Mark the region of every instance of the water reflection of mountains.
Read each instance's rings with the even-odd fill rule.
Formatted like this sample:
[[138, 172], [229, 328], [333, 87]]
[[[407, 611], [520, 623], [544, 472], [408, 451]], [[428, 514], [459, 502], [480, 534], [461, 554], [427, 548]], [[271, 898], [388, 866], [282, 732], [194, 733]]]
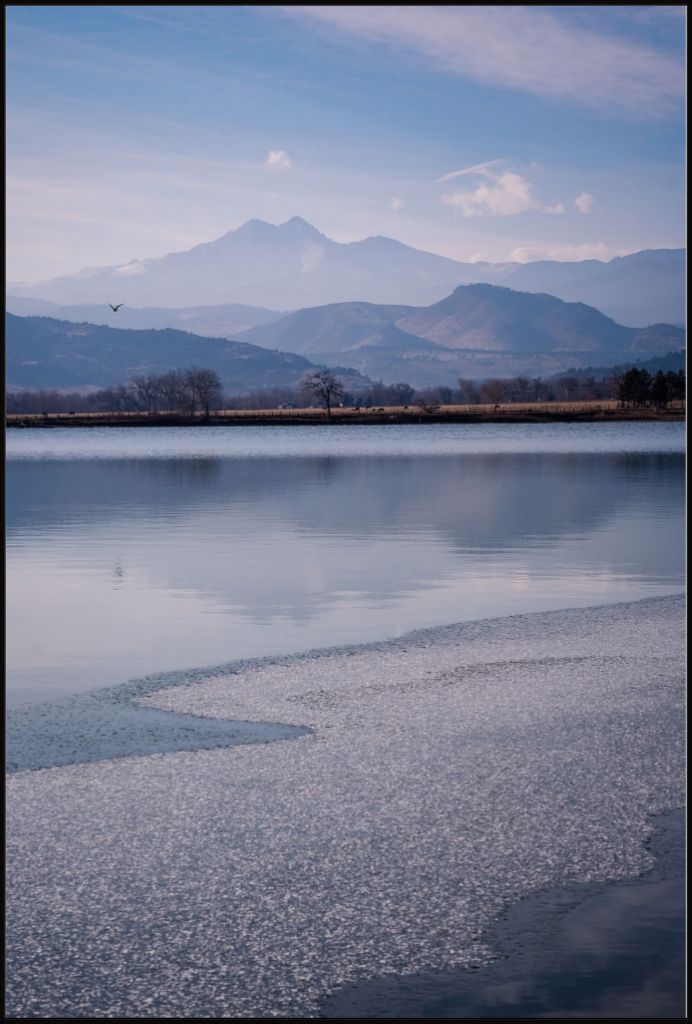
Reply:
[[680, 453], [610, 454], [502, 454], [367, 458], [161, 459], [10, 461], [7, 467], [7, 534], [117, 521], [155, 521], [161, 529], [192, 517], [203, 530], [214, 533], [234, 511], [250, 512], [257, 523], [325, 535], [364, 536], [440, 533], [455, 548], [500, 548], [536, 538], [544, 540], [567, 533], [588, 533], [614, 514], [651, 500], [677, 506], [684, 493], [684, 456]]

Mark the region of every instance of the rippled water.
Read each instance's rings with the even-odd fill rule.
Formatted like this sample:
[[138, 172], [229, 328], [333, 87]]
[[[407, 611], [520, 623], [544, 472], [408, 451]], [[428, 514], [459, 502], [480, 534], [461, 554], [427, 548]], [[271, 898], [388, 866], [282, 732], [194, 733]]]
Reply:
[[414, 628], [517, 613], [613, 602], [681, 591], [683, 584], [684, 424], [609, 424], [119, 429], [10, 430], [7, 441], [7, 677], [10, 703], [75, 692], [153, 672], [398, 636]]

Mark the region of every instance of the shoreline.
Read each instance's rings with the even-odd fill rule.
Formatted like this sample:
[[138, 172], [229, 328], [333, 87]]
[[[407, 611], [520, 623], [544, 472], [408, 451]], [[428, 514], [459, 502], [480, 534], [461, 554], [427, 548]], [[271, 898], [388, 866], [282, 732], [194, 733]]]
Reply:
[[334, 410], [329, 418], [322, 410], [270, 410], [226, 411], [205, 416], [199, 413], [193, 416], [171, 413], [125, 413], [121, 414], [99, 413], [6, 414], [6, 427], [16, 429], [44, 429], [84, 427], [164, 427], [305, 426], [323, 426], [404, 424], [569, 423], [592, 422], [596, 423], [648, 421], [653, 422], [685, 422], [687, 411], [683, 408], [659, 410], [649, 408], [637, 409], [622, 409], [595, 403], [556, 403], [554, 408], [544, 405], [527, 408], [507, 406], [495, 412], [485, 408], [460, 410], [454, 407], [427, 412], [400, 409]]
[[456, 647], [464, 638], [521, 627], [525, 619], [534, 627], [550, 627], [572, 613], [584, 614], [642, 608], [684, 600], [684, 591], [666, 595], [574, 608], [528, 612], [411, 630], [399, 637], [368, 642], [315, 648], [291, 654], [254, 657], [186, 669], [161, 672], [78, 693], [14, 705], [6, 710], [6, 774], [11, 775], [150, 755], [223, 749], [246, 744], [254, 745], [294, 739], [314, 732], [314, 728], [301, 721], [281, 722], [263, 717], [255, 719], [197, 714], [193, 706], [183, 712], [165, 705], [167, 691], [202, 685], [223, 675], [231, 682], [235, 675], [256, 671], [298, 667], [330, 659], [384, 655], [400, 651], [405, 654], [421, 646]]
[[328, 997], [321, 1006], [320, 1018], [427, 1019], [533, 1019], [556, 1018], [608, 1019], [684, 1019], [686, 1007], [685, 974], [685, 806], [651, 815], [652, 834], [645, 844], [656, 863], [639, 876], [608, 882], [570, 885], [527, 895], [491, 924], [485, 937], [496, 958], [480, 968], [376, 979], [346, 988]]

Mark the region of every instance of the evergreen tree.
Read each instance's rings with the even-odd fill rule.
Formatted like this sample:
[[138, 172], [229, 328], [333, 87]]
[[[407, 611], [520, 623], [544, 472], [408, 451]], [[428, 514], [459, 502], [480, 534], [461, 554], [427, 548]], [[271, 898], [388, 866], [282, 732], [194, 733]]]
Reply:
[[652, 380], [650, 373], [646, 370], [635, 367], [632, 367], [624, 376], [622, 387], [622, 398], [625, 403], [632, 403], [636, 408], [645, 405], [649, 400]]
[[659, 408], [665, 408], [670, 400], [670, 385], [666, 374], [659, 370], [655, 375], [651, 384], [650, 393], [651, 401]]

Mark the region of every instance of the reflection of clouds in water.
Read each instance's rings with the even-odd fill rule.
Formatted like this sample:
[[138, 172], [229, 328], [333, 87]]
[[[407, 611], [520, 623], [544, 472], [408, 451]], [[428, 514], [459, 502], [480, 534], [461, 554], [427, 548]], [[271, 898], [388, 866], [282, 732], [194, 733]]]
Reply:
[[306, 565], [303, 570], [303, 577], [305, 589], [307, 593], [322, 595], [328, 589], [323, 571], [317, 565]]
[[[155, 587], [188, 589], [246, 608], [250, 614], [285, 614], [302, 618], [316, 597], [327, 602], [344, 590], [384, 599], [464, 573], [464, 577], [506, 572], [509, 588], [530, 590], [536, 576], [573, 570], [667, 575], [679, 568], [683, 480], [681, 456], [561, 456], [418, 459], [221, 461], [210, 466], [189, 460], [173, 467], [162, 461], [118, 463], [14, 464], [18, 498], [37, 484], [25, 480], [40, 472], [49, 496], [38, 515], [25, 505], [20, 518], [31, 519], [30, 544], [36, 552], [41, 535], [47, 548], [69, 550], [79, 533], [86, 555], [96, 563], [125, 542], [129, 562], [142, 568]], [[27, 533], [10, 531], [10, 545], [29, 542]]]
[[[8, 463], [8, 626], [14, 669], [36, 663], [36, 634], [40, 635], [46, 672], [52, 657], [98, 682], [100, 671], [115, 672], [109, 680], [166, 667], [392, 636], [415, 627], [601, 600], [626, 600], [682, 585], [684, 482], [682, 455], [494, 455], [488, 456], [234, 460], [17, 461]], [[104, 651], [113, 662], [104, 670]]]
[[148, 520], [167, 529], [194, 515], [215, 516], [217, 531], [223, 515], [230, 520], [247, 509], [268, 524], [280, 522], [288, 527], [356, 537], [374, 532], [389, 534], [394, 530], [431, 530], [445, 533], [456, 545], [510, 543], [518, 537], [540, 536], [588, 528], [613, 509], [642, 498], [642, 483], [653, 497], [665, 497], [671, 488], [683, 489], [683, 455], [562, 455], [515, 456], [507, 455], [349, 459], [184, 460], [172, 464], [164, 460], [62, 463], [10, 462], [11, 487], [7, 526], [25, 529], [112, 520]]

